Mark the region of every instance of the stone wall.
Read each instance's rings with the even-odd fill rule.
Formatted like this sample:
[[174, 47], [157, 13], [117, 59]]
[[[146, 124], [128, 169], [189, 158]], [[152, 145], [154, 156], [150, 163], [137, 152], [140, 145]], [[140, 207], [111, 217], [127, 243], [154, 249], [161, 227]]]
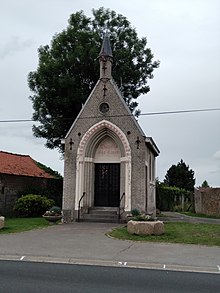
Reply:
[[220, 216], [220, 188], [196, 188], [194, 193], [195, 207], [195, 212], [213, 216]]

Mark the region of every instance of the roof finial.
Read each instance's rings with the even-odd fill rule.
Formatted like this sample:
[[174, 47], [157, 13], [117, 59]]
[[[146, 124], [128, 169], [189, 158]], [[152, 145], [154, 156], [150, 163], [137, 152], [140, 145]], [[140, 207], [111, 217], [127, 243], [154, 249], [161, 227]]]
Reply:
[[[109, 37], [107, 32], [105, 32], [105, 33], [102, 45], [101, 50], [99, 54], [100, 70], [100, 79], [104, 80], [108, 80], [112, 78], [111, 74], [113, 58], [110, 42]], [[104, 93], [105, 95], [105, 92]]]
[[99, 57], [109, 57], [113, 58], [112, 51], [109, 38], [108, 32], [106, 30], [104, 37], [100, 53], [99, 52]]

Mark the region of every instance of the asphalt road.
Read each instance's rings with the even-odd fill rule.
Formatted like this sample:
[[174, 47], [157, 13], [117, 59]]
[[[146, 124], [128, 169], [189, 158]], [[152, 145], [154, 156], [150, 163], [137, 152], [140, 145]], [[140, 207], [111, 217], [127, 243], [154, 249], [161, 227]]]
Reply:
[[157, 270], [108, 267], [98, 266], [61, 264], [39, 263], [11, 261], [0, 261], [0, 292], [9, 293], [25, 293], [54, 292], [64, 293], [72, 292], [76, 293], [81, 292], [106, 292], [141, 292], [168, 293], [188, 292], [192, 293], [197, 292], [220, 292], [220, 274], [181, 272], [163, 270]]

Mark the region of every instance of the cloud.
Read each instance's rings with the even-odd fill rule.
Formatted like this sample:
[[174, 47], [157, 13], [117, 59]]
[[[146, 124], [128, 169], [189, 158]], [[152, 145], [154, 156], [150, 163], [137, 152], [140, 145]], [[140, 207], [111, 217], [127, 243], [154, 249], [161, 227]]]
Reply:
[[220, 160], [220, 150], [219, 150], [215, 152], [213, 156], [214, 159]]
[[27, 48], [31, 47], [33, 43], [33, 41], [31, 40], [22, 40], [17, 36], [12, 36], [10, 40], [3, 45], [1, 46], [0, 53], [0, 59], [4, 59], [5, 57], [13, 55], [18, 52], [21, 51], [25, 50]]
[[11, 123], [1, 123], [0, 128], [0, 133], [1, 143], [2, 145], [2, 141], [5, 140], [7, 141], [10, 137], [14, 139], [18, 138], [20, 139], [31, 140], [33, 139], [32, 128], [32, 124], [28, 123], [20, 123], [15, 124]]

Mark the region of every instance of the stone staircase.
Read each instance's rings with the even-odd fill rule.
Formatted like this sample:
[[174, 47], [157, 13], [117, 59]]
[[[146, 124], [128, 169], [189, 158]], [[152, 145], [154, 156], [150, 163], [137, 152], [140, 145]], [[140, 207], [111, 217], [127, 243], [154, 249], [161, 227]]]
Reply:
[[83, 214], [80, 220], [80, 221], [87, 222], [91, 222], [110, 223], [117, 223], [121, 222], [118, 218], [118, 208], [116, 207], [91, 207], [93, 208], [89, 208], [89, 210], [88, 214]]

